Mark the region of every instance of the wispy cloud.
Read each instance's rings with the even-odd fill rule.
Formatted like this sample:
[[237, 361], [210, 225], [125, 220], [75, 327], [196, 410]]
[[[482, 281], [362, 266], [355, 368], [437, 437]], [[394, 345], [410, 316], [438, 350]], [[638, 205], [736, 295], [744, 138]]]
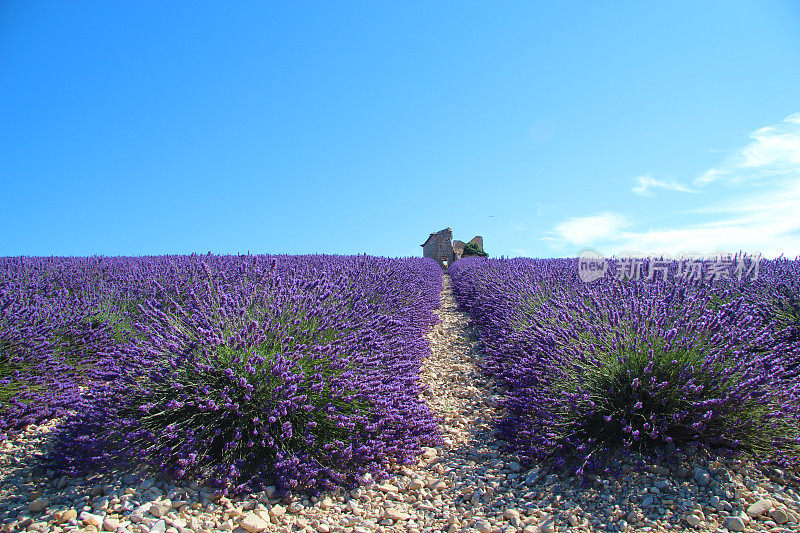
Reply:
[[592, 216], [574, 217], [556, 226], [554, 232], [562, 240], [573, 245], [588, 245], [598, 241], [617, 237], [619, 233], [628, 223], [626, 217], [620, 214], [611, 212], [604, 212]]
[[696, 192], [696, 191], [687, 186], [675, 181], [664, 181], [655, 179], [648, 175], [644, 175], [636, 177], [636, 184], [631, 190], [636, 194], [642, 196], [650, 197], [654, 196], [653, 189], [663, 189], [673, 191], [689, 193]]
[[[572, 218], [556, 226], [546, 240], [550, 246], [554, 243], [593, 246], [607, 253], [623, 254], [628, 253], [665, 254], [731, 252], [741, 250], [763, 253], [766, 257], [774, 257], [782, 254], [792, 258], [800, 255], [800, 113], [788, 117], [777, 124], [754, 131], [750, 136], [751, 142], [733, 153], [719, 165], [704, 172], [694, 182], [695, 187], [713, 192], [714, 203], [682, 213], [682, 221], [639, 230], [632, 229], [634, 219], [619, 213], [604, 213], [600, 215]], [[675, 182], [663, 182], [641, 175], [633, 192], [646, 197], [654, 187], [689, 192], [689, 188]], [[653, 216], [665, 219], [678, 213], [657, 213]]]
[[714, 182], [740, 183], [787, 177], [797, 177], [800, 166], [800, 113], [795, 113], [777, 124], [759, 129], [750, 134], [751, 142], [745, 147], [731, 155], [722, 165], [708, 170], [695, 179], [697, 185], [707, 185]]
[[624, 235], [625, 242], [619, 244], [629, 249], [649, 250], [662, 249], [666, 252], [673, 253], [692, 251], [703, 252], [747, 250], [753, 252], [760, 252], [769, 257], [774, 257], [783, 254], [792, 257], [800, 255], [800, 175], [774, 185], [766, 192], [740, 196], [728, 202], [709, 207], [705, 213], [717, 214], [718, 218], [709, 222], [687, 225], [681, 228], [657, 230]]

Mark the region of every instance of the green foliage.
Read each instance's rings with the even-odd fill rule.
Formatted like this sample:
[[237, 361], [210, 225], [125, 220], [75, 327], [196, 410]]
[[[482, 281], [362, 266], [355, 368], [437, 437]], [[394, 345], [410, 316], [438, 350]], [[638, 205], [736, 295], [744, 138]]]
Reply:
[[18, 396], [21, 403], [30, 403], [29, 399], [20, 396], [25, 391], [42, 391], [41, 387], [34, 384], [29, 378], [34, 366], [32, 362], [21, 356], [21, 350], [16, 344], [9, 340], [4, 339], [0, 341], [0, 404], [5, 403]]
[[789, 296], [784, 300], [775, 302], [774, 307], [775, 321], [781, 329], [787, 329], [791, 327], [800, 327], [800, 298]]
[[473, 243], [468, 243], [464, 246], [464, 250], [461, 257], [473, 256], [484, 257], [488, 257], [488, 254], [479, 248], [477, 244]]
[[[710, 339], [700, 336], [692, 349], [668, 348], [663, 338], [650, 337], [646, 343], [635, 343], [629, 331], [623, 333], [627, 347], [621, 350], [610, 350], [575, 364], [583, 369], [574, 378], [557, 384], [567, 396], [581, 390], [587, 392], [593, 408], [582, 410], [567, 410], [563, 415], [564, 427], [602, 445], [615, 445], [630, 437], [622, 430], [624, 425], [641, 431], [640, 448], [649, 443], [647, 433], [656, 420], [669, 422], [669, 434], [676, 442], [696, 440], [699, 433], [691, 424], [702, 417], [703, 408], [697, 408], [698, 402], [729, 397], [743, 379], [739, 372], [729, 372], [727, 359], [707, 359], [706, 353], [711, 344]], [[740, 447], [758, 453], [774, 452], [774, 443], [787, 435], [798, 437], [798, 428], [774, 422], [770, 413], [777, 407], [754, 398], [744, 398], [735, 410], [720, 404], [718, 414], [707, 421], [702, 433], [704, 438], [712, 439], [724, 435], [735, 434]], [[688, 394], [683, 386], [688, 378], [697, 388], [695, 394]], [[605, 417], [610, 417], [616, 421], [625, 420], [625, 424], [611, 423]]]

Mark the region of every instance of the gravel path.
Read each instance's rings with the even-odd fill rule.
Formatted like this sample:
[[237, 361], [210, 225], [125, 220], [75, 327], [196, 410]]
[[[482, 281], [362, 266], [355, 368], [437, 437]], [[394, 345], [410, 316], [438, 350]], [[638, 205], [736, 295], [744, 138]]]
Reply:
[[105, 531], [153, 533], [290, 531], [366, 533], [374, 531], [547, 533], [557, 531], [754, 531], [791, 532], [800, 530], [800, 497], [797, 478], [778, 471], [765, 472], [745, 461], [724, 463], [702, 455], [673, 453], [662, 462], [642, 463], [642, 459], [621, 454], [612, 464], [620, 475], [594, 478], [588, 483], [573, 478], [548, 463], [525, 468], [492, 432], [492, 421], [501, 415], [499, 408], [500, 392], [481, 376], [475, 364], [480, 356], [468, 315], [457, 310], [449, 277], [445, 276], [438, 323], [428, 334], [433, 352], [423, 365], [421, 379], [427, 387], [424, 398], [439, 419], [443, 445], [425, 450], [417, 465], [400, 467], [393, 477], [347, 492], [340, 491], [309, 500], [299, 496], [276, 499], [271, 490], [236, 499], [218, 498], [194, 484], [173, 484], [132, 472], [118, 472], [81, 478], [55, 477], [54, 472], [35, 459], [48, 451], [50, 427], [33, 427], [0, 449], [0, 521], [3, 531]]

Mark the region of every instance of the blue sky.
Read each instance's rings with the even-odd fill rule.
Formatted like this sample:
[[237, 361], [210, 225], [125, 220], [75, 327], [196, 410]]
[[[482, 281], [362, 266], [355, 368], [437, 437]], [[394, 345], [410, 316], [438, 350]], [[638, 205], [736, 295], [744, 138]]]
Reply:
[[670, 253], [745, 249], [771, 255], [800, 255], [800, 10], [798, 2], [527, 2], [513, 3], [423, 2], [303, 3], [185, 2], [4, 2], [0, 6], [0, 255], [128, 255], [195, 252], [362, 253], [395, 256], [419, 255], [427, 234], [450, 225], [462, 241], [481, 233], [490, 255], [573, 256], [589, 246], [608, 254], [623, 251]]

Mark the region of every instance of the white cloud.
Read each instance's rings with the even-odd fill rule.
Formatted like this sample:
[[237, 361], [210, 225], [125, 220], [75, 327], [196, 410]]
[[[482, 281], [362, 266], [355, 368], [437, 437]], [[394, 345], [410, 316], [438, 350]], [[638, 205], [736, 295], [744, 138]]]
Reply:
[[759, 252], [766, 257], [775, 257], [783, 254], [792, 258], [800, 254], [800, 178], [781, 183], [770, 191], [735, 199], [731, 202], [711, 207], [705, 212], [718, 214], [719, 218], [709, 222], [689, 224], [677, 227], [624, 233], [619, 240], [610, 247], [610, 253], [632, 252], [680, 254], [691, 253], [735, 252], [741, 249], [752, 253]]
[[631, 191], [638, 195], [651, 197], [654, 195], [652, 189], [659, 188], [672, 191], [691, 193], [696, 191], [676, 181], [664, 181], [655, 179], [648, 175], [643, 175], [636, 178], [636, 184]]
[[750, 135], [751, 143], [739, 150], [718, 167], [710, 169], [699, 176], [695, 181], [699, 185], [705, 185], [719, 181], [725, 181], [731, 183], [740, 183], [791, 176], [796, 176], [800, 167], [800, 113], [795, 113], [777, 124], [756, 130]]
[[592, 216], [576, 217], [563, 222], [554, 228], [556, 235], [566, 242], [577, 245], [586, 245], [591, 244], [595, 241], [618, 237], [620, 230], [628, 224], [627, 219], [622, 215], [610, 212], [606, 212]]
[[[714, 193], [715, 203], [680, 213], [662, 213], [647, 211], [662, 220], [672, 218], [670, 224], [640, 230], [632, 229], [627, 217], [617, 213], [606, 213], [596, 216], [571, 218], [555, 227], [553, 233], [569, 244], [594, 246], [608, 254], [642, 253], [647, 255], [729, 252], [741, 250], [753, 253], [760, 252], [766, 257], [786, 256], [792, 258], [800, 256], [800, 113], [796, 113], [775, 125], [756, 130], [750, 136], [751, 142], [731, 155], [720, 165], [706, 171], [695, 180], [695, 185]], [[647, 196], [654, 187], [677, 191], [678, 182], [661, 182], [648, 176], [640, 176], [633, 192]], [[548, 245], [555, 241], [549, 238]]]

